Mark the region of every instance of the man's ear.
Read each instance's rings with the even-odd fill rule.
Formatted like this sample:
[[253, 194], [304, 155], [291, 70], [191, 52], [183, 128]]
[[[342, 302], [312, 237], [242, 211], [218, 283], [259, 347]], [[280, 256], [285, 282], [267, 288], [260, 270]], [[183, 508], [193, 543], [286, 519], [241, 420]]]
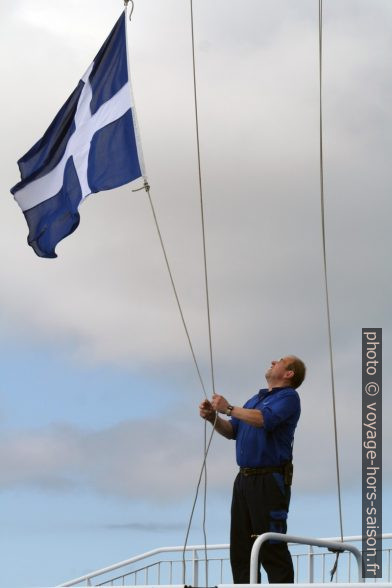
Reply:
[[291, 380], [293, 377], [295, 372], [292, 370], [286, 370], [285, 380], [286, 379]]

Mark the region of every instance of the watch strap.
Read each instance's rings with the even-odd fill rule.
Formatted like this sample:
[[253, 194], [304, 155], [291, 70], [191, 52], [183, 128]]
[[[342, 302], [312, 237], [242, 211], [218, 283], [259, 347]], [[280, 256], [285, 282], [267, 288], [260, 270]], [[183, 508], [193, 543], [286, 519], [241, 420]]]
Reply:
[[229, 404], [226, 410], [226, 415], [230, 417], [233, 409], [234, 409], [234, 406]]

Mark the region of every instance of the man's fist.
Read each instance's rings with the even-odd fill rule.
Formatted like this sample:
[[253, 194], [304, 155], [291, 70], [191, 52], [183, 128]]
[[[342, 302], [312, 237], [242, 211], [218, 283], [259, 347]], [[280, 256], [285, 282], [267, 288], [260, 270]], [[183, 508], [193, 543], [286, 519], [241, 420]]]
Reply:
[[225, 414], [227, 409], [229, 405], [229, 403], [223, 396], [216, 394], [214, 394], [212, 398], [212, 408], [218, 412], [221, 413]]
[[216, 413], [210, 401], [206, 399], [199, 405], [200, 415], [201, 417], [211, 422], [214, 422]]

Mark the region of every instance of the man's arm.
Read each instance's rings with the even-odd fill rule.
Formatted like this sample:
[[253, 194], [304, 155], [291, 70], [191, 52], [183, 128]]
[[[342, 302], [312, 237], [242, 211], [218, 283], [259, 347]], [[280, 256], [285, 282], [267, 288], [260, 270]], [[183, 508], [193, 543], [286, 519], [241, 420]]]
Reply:
[[234, 407], [231, 413], [232, 416], [252, 426], [259, 427], [263, 427], [264, 423], [264, 419], [261, 410], [257, 409], [247, 409], [240, 407]]
[[[252, 426], [259, 427], [264, 427], [264, 420], [262, 412], [258, 409], [248, 409], [240, 407], [234, 406], [231, 412], [232, 416]], [[215, 394], [212, 400], [212, 408], [218, 412], [226, 414], [226, 412], [229, 406], [229, 403], [223, 396]]]
[[232, 425], [230, 421], [223, 419], [218, 416], [211, 403], [206, 399], [201, 403], [199, 407], [200, 411], [200, 416], [208, 421], [213, 425], [215, 421], [215, 430], [224, 437], [228, 439], [234, 439], [234, 434]]

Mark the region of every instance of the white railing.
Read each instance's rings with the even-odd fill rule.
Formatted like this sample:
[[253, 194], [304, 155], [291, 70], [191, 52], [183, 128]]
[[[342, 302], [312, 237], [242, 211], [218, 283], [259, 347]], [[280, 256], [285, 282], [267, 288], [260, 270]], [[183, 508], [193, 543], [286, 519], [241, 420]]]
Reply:
[[[307, 537], [299, 537], [272, 532], [268, 532], [259, 536], [255, 541], [252, 548], [250, 564], [250, 583], [254, 584], [257, 583], [259, 568], [259, 553], [263, 543], [269, 540], [281, 541], [302, 545], [308, 545], [311, 547], [319, 547], [341, 553], [347, 551], [353, 554], [357, 562], [357, 568], [358, 582], [363, 582], [362, 573], [362, 559], [361, 552], [354, 546], [346, 542], [318, 539], [314, 539]], [[314, 576], [314, 567], [313, 556], [310, 556], [309, 569], [309, 582]]]
[[[225, 544], [207, 545], [207, 561], [206, 563], [205, 545], [187, 546], [185, 552], [185, 560], [182, 556], [183, 552], [183, 546], [169, 547], [162, 547], [95, 571], [60, 585], [62, 587], [82, 585], [91, 586], [114, 585], [158, 585], [163, 586], [168, 585], [172, 586], [188, 584], [194, 586], [199, 586], [200, 575], [207, 565], [209, 569], [213, 562], [218, 562], [221, 570], [219, 577], [222, 581], [232, 579], [224, 576], [223, 562], [228, 563], [228, 552], [229, 546]], [[222, 556], [210, 557], [211, 551], [222, 552]], [[153, 560], [140, 567], [140, 562]], [[183, 582], [184, 562], [185, 561], [185, 582]], [[178, 554], [174, 559], [171, 554]]]
[[[187, 585], [196, 586], [211, 586], [232, 584], [232, 579], [228, 553], [229, 545], [225, 544], [207, 545], [207, 561], [204, 545], [187, 546], [185, 553], [185, 576], [184, 569], [183, 546], [164, 547], [156, 549], [90, 573], [62, 584], [61, 587], [74, 586], [160, 586], [161, 588]], [[309, 546], [306, 550], [302, 544], [288, 543], [293, 560], [295, 575], [295, 583], [324, 583], [330, 581], [329, 571], [333, 566], [336, 556], [325, 548], [316, 546], [319, 542], [340, 543], [340, 537], [317, 539], [298, 538]], [[335, 582], [352, 584], [358, 581], [358, 572], [356, 556], [346, 551], [340, 554], [338, 567], [334, 578]], [[378, 582], [391, 582], [392, 534], [383, 534], [383, 577]], [[348, 536], [343, 538], [345, 543], [359, 543], [358, 548], [361, 547], [362, 536]], [[266, 576], [262, 569], [261, 582], [267, 582]], [[309, 541], [316, 544], [309, 545]], [[368, 583], [376, 580], [367, 580]]]

